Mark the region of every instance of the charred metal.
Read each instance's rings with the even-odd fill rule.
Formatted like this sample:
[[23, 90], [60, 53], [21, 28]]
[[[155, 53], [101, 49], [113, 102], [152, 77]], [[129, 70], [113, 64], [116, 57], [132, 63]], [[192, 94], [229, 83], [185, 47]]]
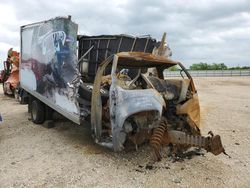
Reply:
[[[193, 79], [181, 63], [171, 60], [164, 41], [165, 34], [159, 46], [154, 48], [152, 53], [138, 52], [121, 52], [113, 54], [104, 60], [98, 67], [93, 84], [89, 83], [88, 86], [91, 90], [91, 108], [90, 112], [93, 135], [97, 143], [111, 147], [116, 151], [122, 151], [128, 142], [133, 143], [136, 149], [141, 144], [149, 141], [154, 151], [157, 160], [161, 159], [160, 151], [162, 147], [170, 145], [174, 146], [175, 150], [185, 150], [191, 147], [197, 147], [202, 148], [216, 155], [225, 152], [218, 135], [214, 136], [210, 135], [206, 137], [201, 136], [200, 127], [200, 109], [198, 95], [194, 85]], [[179, 66], [182, 77], [174, 79], [164, 78], [164, 71], [173, 66]], [[79, 89], [87, 87], [82, 84]], [[86, 77], [86, 73], [81, 75]], [[88, 63], [87, 59], [84, 63]]]

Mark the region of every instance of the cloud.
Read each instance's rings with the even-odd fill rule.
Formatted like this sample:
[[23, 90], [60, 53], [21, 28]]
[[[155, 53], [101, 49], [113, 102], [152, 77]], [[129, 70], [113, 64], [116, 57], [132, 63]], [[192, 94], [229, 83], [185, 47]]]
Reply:
[[122, 33], [138, 35], [151, 34], [151, 36], [160, 39], [163, 32], [167, 31], [167, 40], [173, 52], [173, 59], [182, 61], [187, 67], [193, 63], [201, 62], [213, 63], [222, 62], [230, 66], [241, 65], [249, 65], [250, 29], [250, 2], [246, 0], [185, 0], [173, 0], [169, 1], [161, 0], [125, 0], [121, 1], [113, 0], [108, 0], [104, 1], [100, 0], [71, 0], [51, 1], [47, 0], [39, 1], [24, 0], [20, 1], [10, 0], [1, 0], [0, 5], [0, 14], [1, 18], [0, 23], [0, 62], [5, 59], [8, 48], [12, 46], [18, 49], [20, 42], [19, 31], [21, 25], [27, 24], [52, 18], [58, 16], [63, 16], [72, 15], [72, 19], [79, 25], [79, 33], [88, 35], [109, 34], [118, 34]]

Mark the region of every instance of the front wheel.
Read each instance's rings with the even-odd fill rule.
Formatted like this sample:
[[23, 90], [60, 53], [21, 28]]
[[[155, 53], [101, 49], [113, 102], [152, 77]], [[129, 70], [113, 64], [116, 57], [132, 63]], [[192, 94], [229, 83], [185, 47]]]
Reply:
[[33, 123], [38, 124], [42, 124], [45, 120], [45, 108], [44, 104], [37, 100], [35, 100], [32, 102], [31, 109], [31, 118], [33, 122]]

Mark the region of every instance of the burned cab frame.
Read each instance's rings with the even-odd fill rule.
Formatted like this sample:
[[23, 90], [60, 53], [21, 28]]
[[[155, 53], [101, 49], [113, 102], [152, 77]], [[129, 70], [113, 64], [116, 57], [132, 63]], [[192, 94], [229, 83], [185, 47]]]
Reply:
[[[160, 159], [159, 153], [161, 146], [171, 144], [176, 146], [176, 150], [193, 146], [201, 147], [215, 154], [218, 154], [224, 151], [219, 136], [213, 136], [203, 137], [200, 133], [200, 110], [197, 91], [196, 90], [192, 78], [182, 64], [160, 56], [156, 56], [150, 53], [136, 52], [121, 52], [107, 58], [99, 67], [94, 81], [91, 104], [91, 122], [93, 133], [97, 143], [111, 146], [116, 151], [120, 151], [124, 149], [125, 144], [129, 141], [133, 143], [136, 147], [145, 141], [149, 141], [154, 149], [158, 159]], [[175, 65], [179, 65], [182, 70], [186, 74], [186, 78], [180, 79], [164, 79], [164, 70]], [[108, 99], [103, 99], [101, 91], [105, 86], [109, 93]], [[111, 67], [111, 75], [103, 75], [107, 67]], [[154, 75], [147, 71], [152, 68], [156, 70]]]

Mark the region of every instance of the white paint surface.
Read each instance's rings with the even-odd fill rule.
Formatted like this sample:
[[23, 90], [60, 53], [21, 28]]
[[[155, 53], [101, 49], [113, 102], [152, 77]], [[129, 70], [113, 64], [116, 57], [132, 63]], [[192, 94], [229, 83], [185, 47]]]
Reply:
[[33, 91], [36, 90], [37, 86], [36, 79], [35, 75], [33, 71], [28, 69], [21, 69], [21, 81], [20, 79], [21, 85], [22, 85], [28, 88], [28, 89]]
[[67, 96], [59, 95], [56, 91], [55, 96], [55, 101], [56, 105], [60, 106], [62, 108], [67, 110], [68, 112], [77, 114], [79, 113], [77, 108], [75, 104], [66, 97]]

